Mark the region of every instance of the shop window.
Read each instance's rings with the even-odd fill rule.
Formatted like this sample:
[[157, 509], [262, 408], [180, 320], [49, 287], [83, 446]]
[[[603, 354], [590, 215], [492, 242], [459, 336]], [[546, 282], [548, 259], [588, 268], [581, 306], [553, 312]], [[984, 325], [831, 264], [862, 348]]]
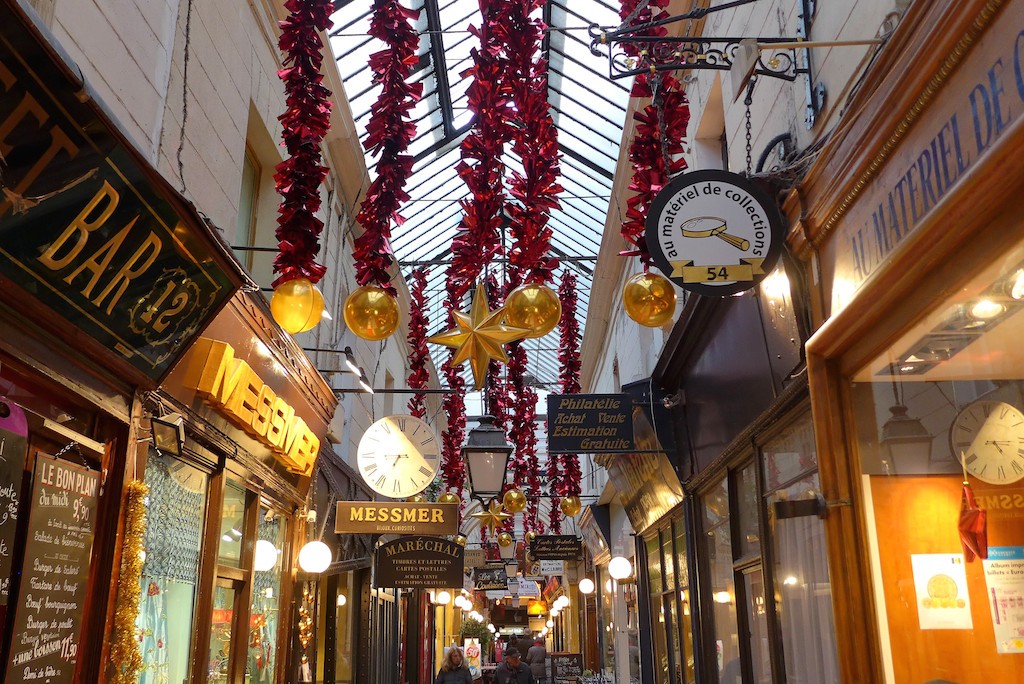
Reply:
[[659, 684], [666, 684], [670, 683], [671, 667], [668, 645], [670, 640], [667, 633], [671, 628], [671, 614], [666, 615], [666, 602], [664, 596], [664, 586], [662, 580], [662, 563], [659, 537], [656, 533], [652, 538], [646, 540], [649, 586], [651, 594], [651, 614], [655, 659], [655, 681]]
[[672, 531], [676, 556], [676, 601], [672, 607], [678, 614], [678, 619], [673, 620], [673, 624], [678, 625], [674, 647], [681, 656], [676, 658], [677, 669], [676, 682], [695, 682], [695, 664], [693, 650], [693, 638], [690, 599], [689, 570], [684, 519], [678, 518], [672, 522]]
[[236, 220], [236, 229], [235, 236], [232, 246], [238, 260], [251, 272], [254, 252], [251, 248], [255, 246], [256, 228], [256, 209], [259, 187], [260, 169], [252, 152], [247, 146], [243, 159], [240, 195]]
[[192, 646], [193, 622], [196, 603], [203, 521], [206, 507], [207, 474], [183, 462], [151, 449], [146, 464], [145, 482], [149, 489], [145, 543], [145, 558], [141, 579], [141, 601], [136, 624], [143, 665], [138, 684], [157, 684], [186, 681], [190, 678], [189, 659]]
[[675, 518], [668, 527], [661, 530], [646, 541], [646, 546], [652, 606], [651, 610], [656, 662], [655, 678], [658, 683], [681, 684], [694, 681], [692, 644], [685, 536], [685, 528], [682, 518]]
[[246, 490], [240, 485], [230, 480], [226, 482], [221, 517], [218, 563], [238, 569], [241, 565], [242, 541], [244, 534], [245, 522]]
[[[1024, 245], [1019, 245], [972, 272], [970, 281], [955, 287], [944, 281], [941, 293], [921, 292], [934, 303], [922, 308], [918, 319], [905, 325], [888, 348], [853, 373], [850, 388], [868, 538], [881, 643], [887, 669], [896, 683], [941, 680], [961, 682], [1019, 682], [1024, 666], [1024, 524], [1024, 375], [1020, 341], [1024, 336]], [[971, 526], [978, 514], [975, 509], [986, 512], [987, 537]]]
[[247, 669], [248, 675], [247, 681], [251, 684], [272, 684], [275, 680], [274, 674], [277, 663], [277, 637], [279, 630], [279, 618], [283, 565], [286, 555], [285, 550], [287, 521], [284, 516], [269, 508], [261, 507], [257, 531], [257, 538], [254, 556], [254, 572], [249, 624], [250, 628]]
[[[792, 515], [797, 509], [777, 515], [775, 504], [781, 502], [815, 502], [820, 495], [812, 419], [808, 414], [766, 444], [763, 449], [765, 492], [769, 513], [774, 592], [787, 681], [838, 684], [839, 679], [832, 606], [832, 595], [827, 557], [824, 522], [815, 512], [815, 508], [808, 506], [802, 515]], [[779, 511], [786, 511], [784, 503]]]
[[729, 493], [726, 479], [722, 479], [715, 488], [702, 497], [704, 555], [708, 560], [708, 576], [710, 581], [711, 615], [714, 637], [714, 657], [717, 662], [715, 671], [721, 684], [740, 684], [742, 672], [733, 565], [733, 552], [730, 525]]
[[335, 619], [335, 662], [334, 683], [339, 684], [352, 684], [354, 680], [354, 652], [353, 647], [356, 610], [358, 606], [358, 599], [353, 590], [353, 579], [351, 571], [339, 574], [337, 580], [337, 591], [335, 601], [336, 608]]
[[241, 585], [240, 581], [219, 577], [216, 581], [213, 597], [212, 628], [210, 639], [208, 681], [214, 684], [220, 684], [231, 681], [232, 644], [239, 635], [236, 634], [234, 617], [238, 612]]

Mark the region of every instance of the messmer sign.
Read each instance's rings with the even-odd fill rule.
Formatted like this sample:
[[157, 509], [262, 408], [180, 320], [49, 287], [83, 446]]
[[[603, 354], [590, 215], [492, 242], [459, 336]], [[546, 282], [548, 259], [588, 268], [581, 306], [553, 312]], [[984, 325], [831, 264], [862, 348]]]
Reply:
[[440, 535], [457, 534], [459, 530], [459, 519], [458, 504], [395, 502], [340, 501], [336, 503], [335, 533], [346, 533], [406, 534], [410, 533]]
[[654, 200], [647, 218], [646, 240], [657, 267], [680, 287], [701, 295], [728, 296], [754, 287], [770, 273], [778, 259], [784, 237], [784, 224], [776, 203], [764, 192], [744, 176], [720, 170], [701, 170], [682, 174], [666, 185]]

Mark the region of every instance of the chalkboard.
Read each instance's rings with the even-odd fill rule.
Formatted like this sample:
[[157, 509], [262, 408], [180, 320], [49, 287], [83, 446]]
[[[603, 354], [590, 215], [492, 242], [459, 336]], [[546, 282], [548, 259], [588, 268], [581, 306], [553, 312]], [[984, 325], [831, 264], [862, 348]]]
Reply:
[[578, 653], [552, 653], [550, 657], [551, 665], [552, 678], [556, 680], [569, 680], [574, 681], [583, 675], [583, 666], [582, 655]]
[[35, 681], [59, 684], [72, 682], [77, 658], [82, 615], [91, 555], [97, 498], [99, 493], [99, 473], [84, 467], [39, 454], [36, 459], [24, 561], [18, 594], [9, 665], [5, 681], [10, 684]]
[[28, 428], [25, 413], [21, 408], [4, 398], [0, 398], [0, 606], [7, 606], [12, 566], [12, 551], [17, 525], [17, 517], [26, 457]]

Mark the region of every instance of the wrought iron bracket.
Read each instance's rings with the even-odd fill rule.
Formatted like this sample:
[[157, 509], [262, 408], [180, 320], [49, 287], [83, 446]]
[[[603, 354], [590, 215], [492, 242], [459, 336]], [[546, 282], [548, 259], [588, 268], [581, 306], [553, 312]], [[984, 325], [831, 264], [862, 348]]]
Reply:
[[810, 76], [806, 60], [800, 61], [798, 53], [807, 52], [806, 48], [792, 47], [802, 39], [793, 37], [761, 38], [727, 37], [717, 38], [638, 35], [620, 31], [608, 32], [596, 25], [589, 27], [592, 36], [591, 51], [595, 56], [604, 56], [603, 48], [607, 50], [610, 78], [616, 80], [641, 74], [675, 70], [730, 70], [742, 41], [755, 41], [760, 47], [777, 43], [785, 45], [775, 50], [767, 49], [765, 55], [758, 54], [754, 68], [754, 74], [783, 79], [792, 82], [802, 75]]

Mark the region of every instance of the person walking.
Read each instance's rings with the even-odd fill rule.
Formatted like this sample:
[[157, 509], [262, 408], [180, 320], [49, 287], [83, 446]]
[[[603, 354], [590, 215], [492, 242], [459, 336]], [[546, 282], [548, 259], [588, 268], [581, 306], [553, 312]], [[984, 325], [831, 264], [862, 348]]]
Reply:
[[473, 679], [467, 664], [460, 649], [456, 646], [451, 646], [442, 662], [441, 667], [433, 684], [473, 684]]
[[505, 653], [503, 663], [498, 666], [495, 671], [495, 684], [537, 684], [531, 670], [526, 664], [522, 663], [519, 651], [514, 648], [510, 648]]
[[525, 660], [529, 667], [533, 676], [539, 683], [543, 683], [547, 681], [546, 664], [546, 659], [547, 653], [542, 639], [537, 638], [527, 651]]

